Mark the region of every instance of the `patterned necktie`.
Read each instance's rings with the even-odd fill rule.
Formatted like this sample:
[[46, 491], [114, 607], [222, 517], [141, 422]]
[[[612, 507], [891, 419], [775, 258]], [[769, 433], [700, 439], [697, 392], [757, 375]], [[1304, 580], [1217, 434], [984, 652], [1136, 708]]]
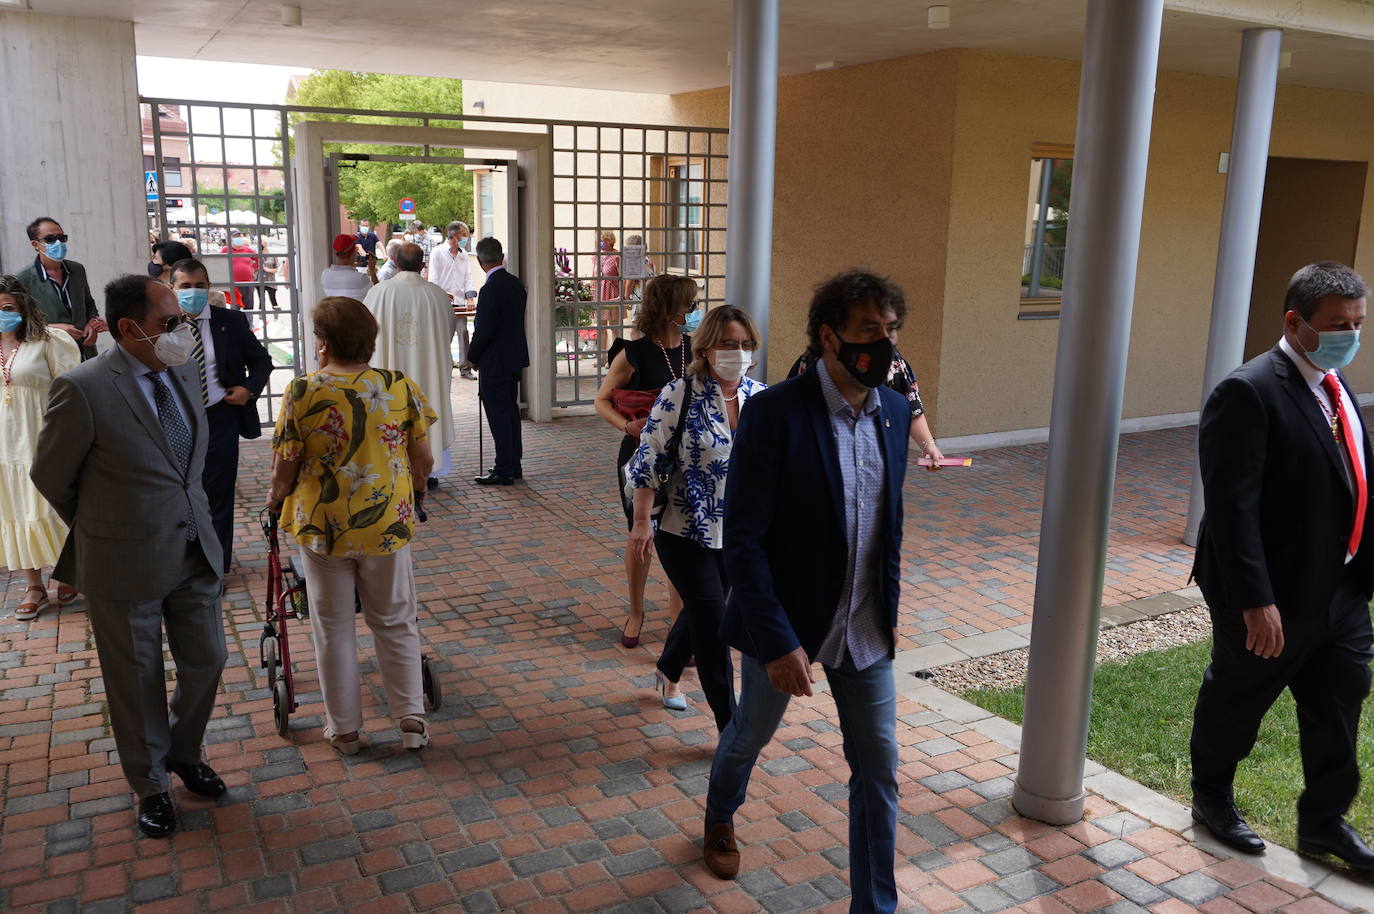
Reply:
[[[147, 375], [152, 381], [159, 422], [178, 462], [184, 477], [188, 471], [192, 448], [192, 436], [173, 398], [173, 394], [163, 379], [160, 372], [149, 371]], [[194, 511], [188, 502], [187, 540], [193, 540], [199, 535]]]
[[209, 406], [207, 372], [203, 343], [198, 320], [193, 319], [188, 322], [195, 340], [195, 345], [191, 353], [196, 361], [199, 371], [199, 380], [202, 397], [203, 405]]
[[1333, 408], [1333, 422], [1337, 427], [1338, 440], [1342, 443], [1349, 461], [1355, 498], [1355, 508], [1352, 526], [1348, 541], [1348, 554], [1355, 555], [1360, 545], [1365, 517], [1366, 502], [1368, 497], [1366, 477], [1361, 462], [1361, 455], [1350, 423], [1346, 422], [1342, 410], [1342, 387], [1334, 372], [1323, 375], [1322, 385], [1332, 400]]

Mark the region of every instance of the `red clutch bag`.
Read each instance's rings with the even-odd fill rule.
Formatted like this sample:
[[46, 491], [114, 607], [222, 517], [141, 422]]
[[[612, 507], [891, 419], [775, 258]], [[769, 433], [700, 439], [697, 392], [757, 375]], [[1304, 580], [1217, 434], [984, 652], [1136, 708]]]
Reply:
[[659, 391], [655, 390], [651, 391], [623, 389], [613, 389], [612, 398], [614, 409], [629, 420], [636, 420], [648, 418], [653, 405], [659, 396]]

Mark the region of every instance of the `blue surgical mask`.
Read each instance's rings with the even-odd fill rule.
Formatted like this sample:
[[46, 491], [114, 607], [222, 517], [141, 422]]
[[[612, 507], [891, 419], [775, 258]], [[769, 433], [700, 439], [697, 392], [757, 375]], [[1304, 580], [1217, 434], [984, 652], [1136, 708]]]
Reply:
[[0, 311], [0, 332], [7, 333], [16, 331], [22, 325], [24, 321], [23, 315], [17, 311]]
[[[1327, 370], [1343, 368], [1351, 362], [1359, 350], [1359, 330], [1325, 331], [1314, 331], [1318, 337], [1318, 346], [1313, 350], [1306, 352], [1307, 357], [1318, 369]], [[1304, 325], [1311, 329], [1310, 325], [1303, 319]]]
[[702, 315], [700, 309], [695, 309], [687, 314], [686, 319], [682, 327], [683, 331], [690, 333], [695, 332], [698, 328], [702, 319]]
[[58, 262], [64, 260], [67, 253], [67, 246], [66, 242], [58, 241], [56, 242], [46, 243], [44, 252], [47, 257]]
[[200, 288], [176, 289], [176, 295], [181, 311], [191, 315], [198, 315], [207, 307], [209, 296], [209, 290]]

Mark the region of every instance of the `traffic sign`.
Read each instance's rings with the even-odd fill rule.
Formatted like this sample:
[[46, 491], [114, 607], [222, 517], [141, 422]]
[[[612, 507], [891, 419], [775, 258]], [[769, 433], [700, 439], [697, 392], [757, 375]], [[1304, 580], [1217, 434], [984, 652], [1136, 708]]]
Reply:
[[416, 207], [415, 201], [412, 198], [406, 197], [399, 200], [399, 209], [402, 214], [414, 214]]
[[154, 171], [145, 171], [145, 188], [147, 200], [151, 201], [155, 201], [159, 199], [159, 187], [157, 173]]

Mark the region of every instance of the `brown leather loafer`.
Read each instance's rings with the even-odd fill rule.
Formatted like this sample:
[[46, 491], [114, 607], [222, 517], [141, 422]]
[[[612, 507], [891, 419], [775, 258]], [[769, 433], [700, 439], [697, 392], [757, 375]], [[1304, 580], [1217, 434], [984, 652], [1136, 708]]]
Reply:
[[737, 847], [733, 826], [721, 823], [706, 831], [703, 845], [704, 861], [708, 869], [718, 878], [727, 880], [736, 878], [740, 865], [740, 855]]

